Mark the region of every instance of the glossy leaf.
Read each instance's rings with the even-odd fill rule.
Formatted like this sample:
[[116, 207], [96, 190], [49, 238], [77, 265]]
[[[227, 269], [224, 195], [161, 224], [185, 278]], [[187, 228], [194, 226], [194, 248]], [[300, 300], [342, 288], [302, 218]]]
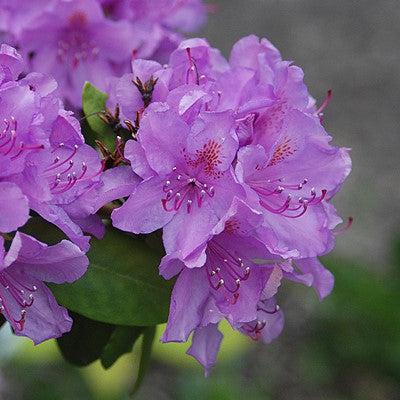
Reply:
[[161, 257], [142, 240], [110, 228], [102, 240], [92, 239], [89, 254], [90, 263], [87, 273], [79, 280], [71, 284], [61, 285], [51, 285], [52, 290], [60, 304], [91, 319], [118, 325], [147, 326], [165, 322], [167, 318], [170, 298], [171, 284], [159, 276], [158, 267]]
[[113, 145], [114, 140], [110, 129], [98, 115], [105, 110], [108, 95], [98, 89], [90, 83], [86, 82], [83, 87], [82, 100], [82, 106], [86, 121], [90, 129], [94, 132], [95, 138], [102, 141], [108, 145]]
[[102, 354], [100, 358], [103, 366], [106, 369], [110, 368], [123, 354], [131, 352], [133, 347], [135, 343], [142, 333], [144, 328], [142, 327], [117, 326], [111, 336], [109, 341], [103, 350]]
[[115, 326], [91, 320], [75, 313], [70, 313], [70, 314], [74, 321], [72, 329], [70, 332], [57, 339], [57, 343], [64, 358], [71, 363], [78, 366], [84, 366], [88, 365], [96, 360], [100, 357], [114, 330]]
[[132, 396], [136, 394], [142, 383], [150, 362], [152, 347], [155, 335], [156, 330], [156, 326], [150, 326], [144, 329], [143, 335], [141, 355], [139, 364], [138, 375], [132, 390], [131, 393]]

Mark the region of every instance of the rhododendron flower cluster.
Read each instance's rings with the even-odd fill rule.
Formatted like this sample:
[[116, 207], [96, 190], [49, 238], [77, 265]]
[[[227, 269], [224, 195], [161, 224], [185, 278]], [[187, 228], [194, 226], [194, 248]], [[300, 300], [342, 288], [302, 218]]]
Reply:
[[163, 66], [153, 61], [136, 60], [132, 62], [132, 72], [111, 84], [109, 107], [120, 109], [121, 117], [134, 137], [125, 144], [124, 157], [141, 180], [124, 204], [112, 212], [114, 227], [137, 234], [146, 234], [162, 228], [166, 256], [161, 260], [160, 273], [167, 279], [178, 276], [172, 295], [168, 323], [162, 341], [186, 341], [193, 332], [192, 344], [189, 353], [198, 359], [208, 371], [215, 361], [222, 335], [218, 332], [218, 323], [224, 318], [237, 330], [251, 337], [269, 342], [282, 332], [283, 316], [275, 298], [282, 280], [287, 279], [313, 286], [322, 300], [333, 288], [333, 277], [316, 258], [329, 252], [334, 244], [335, 228], [341, 221], [330, 201], [350, 172], [351, 164], [347, 149], [333, 146], [321, 122], [322, 108], [317, 109], [304, 83], [302, 70], [281, 58], [279, 51], [267, 40], [249, 36], [234, 44], [229, 61], [202, 39], [186, 40], [172, 53], [168, 64]]
[[79, 202], [81, 196], [88, 190], [99, 182], [103, 167], [100, 158], [95, 150], [84, 143], [79, 123], [70, 113], [64, 110], [57, 95], [57, 82], [42, 74], [32, 73], [19, 80], [15, 79], [22, 70], [22, 58], [14, 49], [3, 44], [0, 50], [0, 61], [4, 77], [0, 87], [0, 113], [2, 121], [0, 137], [0, 185], [2, 189], [0, 193], [1, 203], [0, 232], [12, 232], [27, 223], [30, 209], [38, 213], [45, 219], [59, 227], [73, 241], [83, 250], [88, 250], [90, 238], [83, 234], [82, 228], [87, 229], [90, 225], [92, 233], [102, 236], [102, 223], [86, 210], [86, 205]]
[[[0, 0], [0, 26], [9, 42], [18, 46], [18, 51], [6, 43], [0, 47], [0, 313], [9, 322], [15, 334], [29, 337], [36, 343], [68, 333], [73, 325], [67, 309], [73, 310], [83, 320], [92, 319], [108, 338], [114, 328], [117, 333], [103, 358], [104, 340], [93, 340], [94, 346], [103, 343], [96, 351], [106, 369], [143, 334], [143, 355], [154, 336], [154, 324], [168, 321], [161, 342], [192, 342], [188, 352], [202, 364], [207, 375], [215, 363], [222, 338], [218, 324], [225, 319], [236, 332], [269, 343], [281, 333], [285, 320], [279, 304], [279, 289], [286, 280], [312, 286], [321, 300], [333, 290], [334, 278], [318, 259], [333, 249], [341, 220], [331, 202], [352, 169], [348, 149], [334, 146], [323, 124], [323, 112], [331, 97], [331, 91], [319, 108], [309, 93], [300, 68], [283, 59], [279, 51], [267, 40], [250, 35], [236, 42], [228, 59], [202, 38], [182, 40], [181, 33], [198, 28], [204, 20], [206, 8], [200, 0], [42, 0], [33, 2]], [[33, 234], [29, 229], [30, 221], [38, 221], [56, 229], [63, 239], [52, 245], [36, 240], [43, 229], [34, 224]], [[78, 325], [72, 333], [74, 346], [77, 337], [89, 334]], [[64, 104], [85, 112], [79, 121]], [[77, 284], [54, 287], [45, 283], [68, 284], [80, 279]], [[93, 355], [85, 356], [76, 363], [83, 366]], [[62, 351], [68, 351], [68, 340], [59, 342]], [[93, 268], [85, 275], [90, 259]], [[173, 288], [166, 282], [174, 278]]]
[[16, 334], [29, 336], [36, 342], [59, 336], [70, 329], [72, 322], [65, 309], [57, 305], [49, 290], [43, 285], [42, 281], [61, 283], [76, 280], [86, 271], [88, 261], [84, 253], [89, 247], [89, 237], [84, 234], [84, 230], [101, 236], [104, 230], [99, 218], [91, 215], [78, 200], [88, 190], [99, 183], [102, 164], [97, 152], [85, 144], [77, 120], [61, 107], [61, 102], [57, 96], [57, 84], [53, 79], [37, 73], [28, 74], [22, 79], [17, 79], [23, 68], [23, 59], [14, 48], [3, 44], [0, 49], [0, 113], [1, 117], [0, 148], [0, 234], [9, 234], [24, 226], [30, 217], [30, 213], [35, 212], [62, 230], [74, 243], [65, 241], [50, 247], [25, 234], [16, 233], [8, 250], [4, 249], [4, 238], [0, 236], [1, 265], [0, 270], [0, 311], [10, 322]]
[[111, 76], [119, 76], [128, 70], [130, 60], [137, 57], [154, 57], [160, 59], [167, 57], [183, 38], [179, 32], [195, 30], [204, 22], [206, 9], [200, 0], [169, 0], [161, 1], [135, 0], [46, 0], [34, 1], [18, 0], [14, 1], [0, 0], [1, 29], [5, 32], [7, 41], [18, 46], [26, 60], [25, 71], [37, 71], [52, 75], [58, 81], [61, 91], [62, 97], [66, 99], [76, 108], [80, 108], [82, 87], [87, 80], [101, 88], [105, 88], [106, 83]]

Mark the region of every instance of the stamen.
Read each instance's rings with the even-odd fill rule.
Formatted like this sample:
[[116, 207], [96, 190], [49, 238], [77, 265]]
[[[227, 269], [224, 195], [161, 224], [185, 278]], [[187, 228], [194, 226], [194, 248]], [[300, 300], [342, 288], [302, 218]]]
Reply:
[[[208, 246], [208, 253], [207, 274], [210, 287], [216, 290], [223, 288], [226, 292], [230, 292], [227, 300], [232, 304], [235, 304], [239, 297], [239, 291], [242, 282], [248, 279], [250, 272], [250, 268], [248, 267], [244, 268], [244, 263], [242, 259], [236, 257], [229, 251], [219, 244], [217, 240], [212, 240]], [[211, 267], [215, 264], [220, 266], [214, 268]], [[233, 293], [233, 299], [231, 296]]]
[[320, 122], [323, 123], [323, 112], [325, 109], [329, 104], [332, 98], [333, 94], [332, 90], [330, 88], [327, 92], [327, 95], [320, 107], [319, 107], [315, 113], [315, 115], [319, 117], [320, 118]]
[[[187, 213], [190, 213], [193, 207], [193, 203], [196, 202], [198, 207], [202, 207], [203, 202], [208, 195], [211, 199], [214, 195], [214, 189], [211, 185], [210, 189], [206, 183], [202, 183], [192, 176], [190, 176], [185, 173], [178, 173], [177, 167], [173, 167], [172, 171], [172, 175], [168, 177], [163, 186], [163, 192], [165, 193], [165, 197], [161, 199], [162, 205], [165, 211], [178, 211], [185, 201]], [[169, 205], [170, 201], [174, 204]]]
[[345, 225], [333, 231], [333, 235], [337, 236], [345, 232], [350, 229], [352, 225], [354, 220], [352, 216], [349, 216]]
[[17, 154], [14, 155], [9, 159], [14, 160], [20, 157], [24, 152], [24, 151], [33, 150], [37, 150], [44, 149], [44, 145], [29, 146], [25, 146], [23, 142], [20, 142], [20, 148]]
[[[293, 200], [292, 195], [289, 193], [285, 200], [281, 206], [275, 207], [270, 204], [271, 200], [268, 198], [282, 194], [285, 190], [298, 191], [303, 190], [305, 185], [308, 183], [308, 179], [306, 178], [299, 183], [293, 184], [289, 184], [285, 183], [283, 178], [273, 180], [269, 179], [265, 180], [254, 180], [249, 183], [253, 189], [257, 192], [260, 198], [260, 205], [268, 211], [275, 214], [279, 214], [287, 218], [298, 218], [304, 215], [310, 205], [316, 205], [322, 202], [326, 196], [327, 192], [325, 189], [321, 190], [321, 195], [317, 197], [316, 189], [313, 186], [310, 190], [310, 197], [298, 197], [297, 201]], [[279, 185], [275, 186], [276, 182]]]
[[[55, 159], [52, 165], [46, 169], [45, 168], [45, 172], [47, 172], [59, 167], [70, 161], [76, 154], [79, 147], [78, 145], [75, 145], [74, 144], [72, 153], [64, 160], [62, 162], [58, 162], [60, 161], [60, 157], [58, 155]], [[63, 147], [65, 145], [62, 143], [60, 143], [59, 148]]]
[[273, 310], [269, 310], [265, 309], [264, 303], [262, 306], [258, 305], [257, 308], [258, 311], [261, 311], [270, 315], [276, 314], [280, 309], [279, 305], [276, 305], [274, 309]]
[[11, 307], [7, 306], [5, 297], [0, 295], [0, 311], [11, 323], [14, 329], [21, 331], [24, 329], [25, 320], [27, 311], [25, 310], [34, 304], [34, 296], [33, 294], [38, 288], [34, 285], [30, 287], [18, 281], [11, 275], [6, 272], [2, 272], [0, 275], [0, 285], [3, 286], [11, 298], [21, 309], [19, 319], [16, 319], [13, 315], [11, 311], [15, 306]]

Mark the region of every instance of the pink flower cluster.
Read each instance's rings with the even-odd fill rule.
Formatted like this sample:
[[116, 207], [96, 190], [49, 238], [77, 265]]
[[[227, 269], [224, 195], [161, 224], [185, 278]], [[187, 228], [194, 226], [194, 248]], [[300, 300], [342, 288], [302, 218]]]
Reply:
[[[317, 108], [304, 83], [302, 69], [281, 58], [280, 52], [266, 39], [250, 36], [237, 41], [227, 60], [204, 39], [182, 40], [180, 32], [198, 29], [205, 17], [205, 5], [199, 0], [41, 0], [32, 2], [0, 0], [0, 26], [9, 42], [17, 45], [24, 57], [7, 44], [0, 47], [0, 312], [10, 323], [16, 334], [31, 337], [35, 343], [69, 332], [72, 322], [65, 308], [59, 306], [44, 282], [71, 282], [81, 277], [87, 270], [90, 235], [102, 238], [105, 226], [96, 211], [113, 200], [111, 220], [115, 228], [135, 234], [147, 234], [161, 230], [165, 254], [160, 265], [160, 274], [166, 279], [176, 278], [163, 342], [186, 342], [192, 335], [192, 344], [188, 352], [203, 365], [207, 374], [215, 363], [222, 338], [218, 325], [224, 319], [237, 331], [254, 339], [270, 342], [280, 334], [284, 321], [277, 297], [281, 282], [289, 280], [313, 286], [321, 300], [332, 291], [334, 278], [317, 259], [333, 249], [341, 220], [331, 202], [351, 170], [350, 150], [334, 146], [322, 123], [322, 113], [331, 95]], [[78, 120], [64, 108], [64, 100], [75, 108], [80, 108], [82, 85], [87, 80], [109, 93], [108, 108], [101, 118], [124, 132], [126, 141], [117, 136], [118, 162], [111, 165], [96, 150], [85, 143]], [[20, 231], [34, 213], [57, 227], [69, 238], [53, 246], [49, 246]], [[48, 73], [57, 80], [37, 72]], [[126, 71], [130, 61], [132, 72]]]
[[140, 180], [124, 204], [112, 212], [112, 219], [114, 227], [137, 234], [146, 234], [162, 228], [166, 254], [160, 265], [160, 273], [167, 279], [178, 276], [172, 295], [169, 318], [163, 341], [186, 341], [193, 332], [192, 344], [189, 353], [198, 359], [208, 371], [215, 361], [222, 335], [218, 330], [218, 322], [224, 318], [237, 330], [251, 337], [269, 342], [282, 331], [283, 315], [277, 304], [276, 295], [282, 280], [287, 279], [313, 286], [322, 300], [333, 288], [333, 277], [316, 258], [333, 249], [335, 238], [335, 226], [341, 222], [331, 201], [349, 173], [351, 165], [348, 149], [335, 147], [321, 123], [321, 108], [317, 109], [304, 83], [302, 70], [281, 58], [279, 51], [267, 40], [249, 36], [235, 43], [228, 61], [203, 39], [185, 40], [171, 55], [168, 64], [163, 66], [154, 61], [136, 60], [132, 61], [132, 72], [112, 83], [109, 107], [120, 107], [121, 117], [134, 137], [125, 144], [124, 157]]

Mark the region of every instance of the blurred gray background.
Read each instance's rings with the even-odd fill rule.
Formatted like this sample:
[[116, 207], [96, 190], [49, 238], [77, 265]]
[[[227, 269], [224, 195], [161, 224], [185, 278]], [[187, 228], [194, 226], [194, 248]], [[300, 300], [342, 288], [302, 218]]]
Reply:
[[352, 214], [355, 220], [352, 229], [338, 239], [337, 254], [355, 257], [372, 262], [377, 266], [387, 260], [388, 248], [394, 235], [400, 233], [400, 156], [400, 137], [398, 103], [400, 99], [400, 0], [215, 0], [208, 2], [216, 5], [217, 11], [210, 16], [208, 24], [201, 34], [209, 40], [212, 45], [221, 49], [228, 56], [233, 43], [244, 35], [253, 33], [269, 38], [281, 51], [284, 59], [291, 60], [304, 69], [306, 82], [312, 95], [320, 102], [324, 99], [327, 89], [332, 88], [334, 97], [325, 113], [325, 125], [338, 146], [352, 147], [353, 172], [334, 202], [343, 218]]

